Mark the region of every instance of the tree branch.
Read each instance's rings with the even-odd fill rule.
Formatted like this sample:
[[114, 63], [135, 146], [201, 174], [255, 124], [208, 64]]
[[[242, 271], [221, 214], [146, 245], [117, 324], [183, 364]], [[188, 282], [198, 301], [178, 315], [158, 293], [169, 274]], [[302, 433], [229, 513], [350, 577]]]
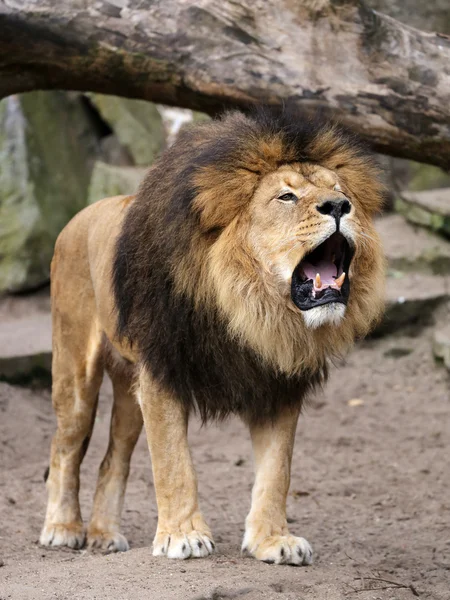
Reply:
[[309, 110], [320, 108], [353, 128], [379, 151], [435, 164], [450, 170], [450, 40], [443, 36], [418, 31], [370, 9], [355, 0], [0, 0], [0, 97], [36, 89], [60, 89], [87, 90], [138, 98], [205, 111], [211, 114], [225, 107], [244, 106], [261, 101], [278, 104], [289, 99]]

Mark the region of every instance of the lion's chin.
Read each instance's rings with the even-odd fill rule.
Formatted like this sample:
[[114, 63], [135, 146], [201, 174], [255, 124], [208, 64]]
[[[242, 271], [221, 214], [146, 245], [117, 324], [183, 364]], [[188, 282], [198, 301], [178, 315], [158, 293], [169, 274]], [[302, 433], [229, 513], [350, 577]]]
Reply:
[[307, 327], [311, 329], [315, 329], [325, 324], [337, 326], [341, 323], [345, 315], [346, 307], [343, 303], [330, 303], [324, 305], [318, 306], [302, 312], [303, 318]]

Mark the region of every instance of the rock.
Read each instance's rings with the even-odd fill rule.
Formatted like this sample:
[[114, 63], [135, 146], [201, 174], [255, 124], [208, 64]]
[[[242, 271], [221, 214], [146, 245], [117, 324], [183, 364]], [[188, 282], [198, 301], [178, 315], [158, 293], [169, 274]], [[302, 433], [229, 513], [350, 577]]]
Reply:
[[410, 26], [426, 31], [445, 33], [450, 35], [450, 6], [448, 0], [434, 0], [431, 2], [425, 2], [421, 0], [368, 0], [366, 5], [378, 11], [386, 14]]
[[51, 381], [51, 363], [52, 359], [51, 342], [51, 314], [37, 314], [29, 317], [0, 322], [0, 380], [13, 384], [24, 384], [37, 383], [49, 385]]
[[450, 188], [450, 175], [438, 167], [430, 165], [408, 161], [410, 164], [410, 178], [408, 186], [408, 191], [423, 191], [433, 189]]
[[90, 118], [78, 95], [56, 92], [34, 92], [7, 98], [0, 103], [0, 292], [26, 290], [40, 285], [49, 279], [49, 266], [56, 236], [72, 216], [85, 206], [92, 167], [99, 152], [98, 138], [92, 130]]
[[427, 227], [432, 230], [440, 233], [450, 238], [450, 188], [445, 188], [419, 192], [402, 192], [401, 196], [395, 200], [395, 209], [412, 223]]
[[417, 327], [428, 325], [433, 322], [433, 315], [437, 308], [449, 301], [450, 297], [450, 276], [427, 275], [419, 273], [403, 273], [397, 272], [395, 276], [387, 277], [386, 309], [383, 321], [375, 331], [375, 335], [389, 334], [406, 326], [413, 325]]
[[394, 277], [399, 276], [398, 271], [402, 273], [411, 272], [418, 272], [441, 275], [450, 273], [450, 243], [433, 233], [425, 229], [411, 225], [400, 215], [394, 214], [384, 216], [377, 221], [376, 225], [382, 241], [385, 254], [388, 260], [389, 274]]
[[384, 216], [377, 221], [376, 227], [382, 241], [385, 254], [388, 261], [386, 311], [383, 321], [376, 331], [375, 335], [387, 334], [409, 325], [420, 326], [433, 322], [435, 310], [450, 299], [450, 244], [435, 234], [425, 229], [408, 224], [398, 213]]
[[442, 360], [447, 369], [450, 371], [450, 326], [445, 327], [437, 329], [434, 333], [433, 338], [433, 353], [437, 359]]
[[118, 195], [127, 195], [136, 193], [138, 187], [144, 176], [147, 169], [142, 167], [120, 167], [114, 166], [98, 161], [95, 164], [91, 179], [88, 196], [89, 205], [103, 198]]
[[387, 179], [388, 187], [396, 190], [419, 191], [434, 189], [446, 188], [450, 187], [450, 175], [438, 167], [399, 158], [388, 157], [384, 157], [382, 161], [384, 169], [388, 171], [389, 175]]
[[128, 150], [120, 144], [119, 140], [115, 134], [110, 134], [100, 138], [101, 156], [102, 161], [112, 165], [123, 166], [133, 166], [133, 160]]
[[402, 191], [421, 191], [433, 189], [450, 188], [450, 175], [438, 167], [404, 159], [378, 155], [378, 161], [381, 167], [381, 171], [387, 191], [385, 208], [389, 210], [394, 210], [395, 199], [402, 196]]
[[166, 146], [166, 136], [163, 121], [156, 105], [150, 102], [99, 94], [89, 94], [88, 98], [95, 106], [101, 116], [118, 138], [120, 142], [129, 152], [135, 165], [149, 166]]

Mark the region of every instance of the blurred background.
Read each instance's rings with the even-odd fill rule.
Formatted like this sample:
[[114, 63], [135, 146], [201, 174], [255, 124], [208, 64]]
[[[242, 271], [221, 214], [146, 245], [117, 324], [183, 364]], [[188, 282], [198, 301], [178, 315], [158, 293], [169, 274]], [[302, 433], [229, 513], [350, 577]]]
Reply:
[[[170, 108], [142, 101], [90, 93], [51, 91], [16, 95], [0, 100], [0, 294], [23, 293], [45, 286], [49, 278], [49, 266], [56, 237], [70, 218], [86, 205], [106, 196], [134, 192], [144, 173], [165, 147], [173, 142], [182, 125], [197, 119], [208, 119], [207, 115], [183, 109]], [[417, 233], [417, 244], [426, 244], [421, 255], [410, 246], [405, 246], [405, 256], [396, 255], [390, 266], [399, 273], [399, 265], [435, 274], [449, 270], [449, 251], [444, 239], [450, 236], [449, 214], [441, 211], [450, 203], [450, 175], [437, 167], [379, 155], [389, 193], [387, 212], [403, 215], [410, 224], [423, 226], [440, 238], [407, 226], [394, 215], [386, 226], [386, 236], [392, 238], [404, 235], [412, 240]], [[417, 1], [368, 0], [367, 5], [418, 29], [450, 35], [450, 5], [447, 0]]]
[[[85, 206], [106, 196], [135, 193], [146, 169], [168, 145], [172, 144], [181, 128], [192, 121], [210, 118], [205, 114], [185, 109], [167, 107], [149, 102], [99, 94], [57, 91], [37, 91], [8, 97], [0, 101], [0, 318], [4, 323], [13, 315], [26, 314], [35, 307], [48, 311], [49, 268], [56, 237], [71, 217]], [[378, 223], [389, 263], [388, 306], [386, 318], [377, 333], [391, 331], [405, 326], [432, 322], [436, 310], [446, 305], [450, 297], [448, 278], [450, 274], [450, 174], [435, 166], [379, 155], [388, 194], [385, 213]], [[421, 30], [450, 35], [450, 5], [447, 0], [419, 1], [369, 0], [369, 6]], [[443, 350], [441, 340], [437, 352], [450, 365], [449, 350]], [[0, 368], [0, 378], [10, 380], [8, 364]], [[10, 347], [9, 329], [2, 347]], [[13, 374], [13, 380], [22, 378], [20, 369]], [[28, 339], [34, 336], [24, 327]]]

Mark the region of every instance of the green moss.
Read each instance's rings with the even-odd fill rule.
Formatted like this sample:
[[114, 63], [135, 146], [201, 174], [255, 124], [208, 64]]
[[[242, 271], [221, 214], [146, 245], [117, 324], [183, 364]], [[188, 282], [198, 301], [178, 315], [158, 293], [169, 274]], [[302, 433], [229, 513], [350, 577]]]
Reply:
[[0, 104], [0, 291], [24, 289], [35, 286], [48, 280], [50, 262], [56, 237], [71, 217], [86, 205], [87, 194], [93, 163], [98, 151], [96, 134], [92, 132], [89, 119], [77, 95], [58, 92], [34, 92], [4, 99]]
[[450, 176], [444, 171], [438, 167], [410, 161], [412, 172], [412, 177], [407, 188], [412, 191], [418, 191], [446, 187], [450, 187]]
[[92, 176], [89, 190], [88, 199], [90, 204], [95, 202], [103, 198], [112, 196], [134, 194], [137, 190], [140, 183], [144, 176], [146, 169], [141, 167], [120, 167], [114, 166], [98, 161], [95, 165]]
[[429, 228], [434, 231], [450, 236], [450, 216], [448, 216], [432, 212], [410, 201], [406, 201], [399, 197], [395, 199], [394, 206], [395, 210], [404, 216], [408, 220], [413, 223], [419, 225]]
[[90, 94], [89, 97], [105, 120], [114, 131], [122, 145], [128, 149], [136, 165], [149, 166], [161, 152], [165, 145], [165, 132], [163, 122], [155, 104], [149, 102], [99, 94]]

